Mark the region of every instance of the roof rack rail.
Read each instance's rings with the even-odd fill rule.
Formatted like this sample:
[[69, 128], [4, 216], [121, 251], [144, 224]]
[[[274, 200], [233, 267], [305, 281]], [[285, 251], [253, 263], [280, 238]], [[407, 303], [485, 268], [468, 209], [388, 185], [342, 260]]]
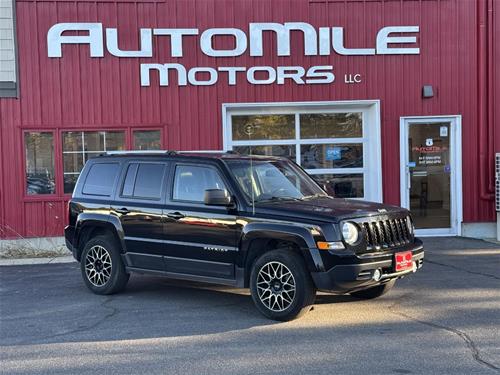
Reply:
[[177, 152], [172, 150], [125, 150], [122, 150], [118, 151], [107, 151], [101, 155], [118, 155], [137, 154], [153, 154], [172, 155], [177, 154]]

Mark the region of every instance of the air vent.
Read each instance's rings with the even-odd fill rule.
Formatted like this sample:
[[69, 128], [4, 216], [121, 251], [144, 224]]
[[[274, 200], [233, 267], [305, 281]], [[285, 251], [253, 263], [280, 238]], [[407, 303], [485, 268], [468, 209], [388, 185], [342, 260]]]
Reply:
[[500, 213], [500, 153], [496, 153], [495, 164], [495, 186], [496, 206], [496, 211]]

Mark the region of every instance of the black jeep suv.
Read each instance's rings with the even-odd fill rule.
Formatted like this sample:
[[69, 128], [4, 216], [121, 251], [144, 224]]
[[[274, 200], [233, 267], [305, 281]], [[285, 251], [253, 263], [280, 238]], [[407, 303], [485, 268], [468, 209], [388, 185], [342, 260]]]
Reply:
[[245, 156], [230, 153], [165, 152], [135, 152], [109, 153], [88, 161], [79, 178], [69, 205], [69, 224], [65, 229], [66, 245], [81, 264], [82, 276], [87, 286], [96, 294], [111, 294], [124, 289], [131, 272], [162, 274], [172, 278], [250, 288], [253, 300], [259, 311], [269, 318], [280, 320], [290, 320], [308, 311], [314, 303], [316, 290], [343, 294], [348, 293], [360, 298], [376, 298], [391, 289], [397, 279], [414, 272], [422, 266], [424, 254], [422, 242], [414, 237], [414, 228], [408, 211], [398, 207], [330, 197], [298, 166], [289, 160], [275, 157]]

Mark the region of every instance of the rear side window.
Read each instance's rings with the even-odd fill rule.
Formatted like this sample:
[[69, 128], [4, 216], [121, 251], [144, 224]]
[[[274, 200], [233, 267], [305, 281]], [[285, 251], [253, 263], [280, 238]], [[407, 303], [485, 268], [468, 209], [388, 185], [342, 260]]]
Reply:
[[128, 168], [122, 191], [122, 196], [128, 197], [159, 200], [161, 197], [162, 185], [165, 168], [165, 164], [145, 163], [131, 163]]
[[97, 163], [92, 165], [87, 175], [82, 191], [83, 194], [87, 195], [110, 196], [112, 192], [114, 183], [119, 170], [119, 163]]

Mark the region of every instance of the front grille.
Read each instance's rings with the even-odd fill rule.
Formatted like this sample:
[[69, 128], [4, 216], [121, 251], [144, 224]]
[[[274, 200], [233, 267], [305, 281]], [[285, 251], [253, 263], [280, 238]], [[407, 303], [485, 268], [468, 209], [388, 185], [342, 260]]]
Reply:
[[390, 219], [366, 222], [359, 223], [363, 229], [364, 234], [368, 249], [380, 249], [404, 245], [411, 242], [412, 236], [406, 224], [406, 218], [397, 218], [395, 219]]

